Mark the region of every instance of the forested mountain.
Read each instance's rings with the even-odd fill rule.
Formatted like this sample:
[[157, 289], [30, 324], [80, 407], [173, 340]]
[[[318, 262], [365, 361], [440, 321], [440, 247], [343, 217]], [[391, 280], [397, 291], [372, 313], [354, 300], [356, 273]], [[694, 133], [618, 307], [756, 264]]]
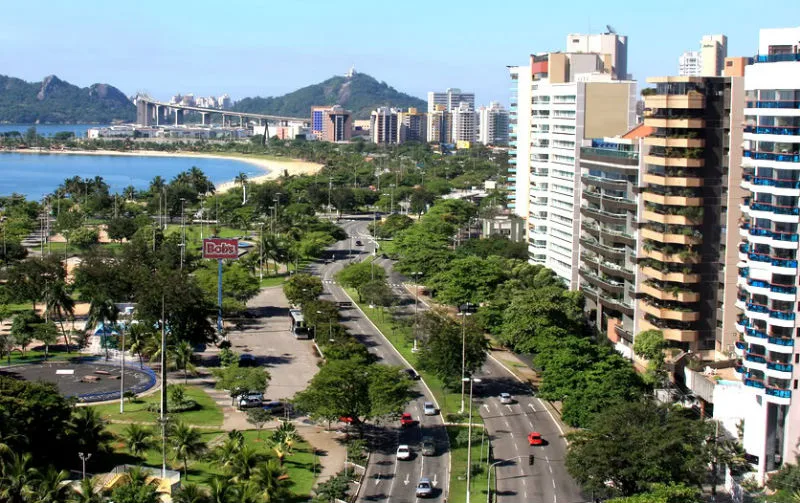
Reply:
[[271, 114], [294, 117], [309, 117], [311, 106], [333, 105], [337, 104], [353, 112], [356, 119], [369, 118], [370, 112], [380, 106], [391, 106], [401, 108], [416, 107], [424, 111], [428, 104], [423, 100], [398, 91], [384, 82], [379, 82], [368, 74], [356, 73], [352, 77], [336, 76], [317, 84], [308, 86], [278, 97], [258, 97], [242, 99], [235, 104], [233, 109], [241, 112]]
[[30, 83], [17, 78], [0, 75], [0, 123], [20, 123], [24, 124], [37, 123], [110, 123], [116, 120], [131, 122], [135, 120], [136, 110], [132, 102], [118, 89], [107, 84], [95, 84], [84, 89], [61, 80], [53, 75], [44, 78], [42, 82]]

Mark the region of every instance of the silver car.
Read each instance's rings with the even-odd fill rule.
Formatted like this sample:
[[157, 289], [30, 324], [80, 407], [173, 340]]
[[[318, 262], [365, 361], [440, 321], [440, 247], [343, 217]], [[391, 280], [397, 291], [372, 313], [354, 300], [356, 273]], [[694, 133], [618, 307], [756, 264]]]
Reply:
[[421, 477], [416, 488], [416, 497], [431, 497], [433, 494], [433, 486], [430, 479], [426, 477]]
[[431, 402], [424, 402], [423, 407], [423, 409], [424, 415], [428, 416], [432, 416], [437, 414], [437, 411], [435, 405]]
[[511, 404], [515, 401], [509, 393], [501, 393], [499, 396], [500, 402], [503, 404]]

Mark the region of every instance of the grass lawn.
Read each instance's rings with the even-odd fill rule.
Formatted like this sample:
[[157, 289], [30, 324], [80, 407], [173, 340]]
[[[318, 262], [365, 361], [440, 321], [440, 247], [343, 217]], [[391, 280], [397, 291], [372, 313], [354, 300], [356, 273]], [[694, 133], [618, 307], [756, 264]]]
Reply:
[[[14, 351], [10, 356], [0, 360], [0, 366], [43, 362], [45, 353], [43, 349], [41, 350], [29, 350], [25, 352], [24, 357], [19, 351]], [[65, 351], [56, 352], [50, 349], [48, 357], [48, 361], [53, 360], [66, 360], [70, 358], [82, 356], [74, 351], [70, 355]]]
[[[466, 501], [466, 485], [467, 445], [458, 446], [456, 441], [459, 431], [467, 428], [462, 426], [446, 426], [450, 442], [451, 468], [448, 503], [461, 503]], [[483, 449], [483, 458], [481, 454], [481, 442], [473, 438], [472, 447], [472, 466], [478, 465], [482, 468], [479, 473], [475, 469], [471, 476], [471, 501], [484, 501], [486, 497], [487, 475], [487, 448]], [[476, 431], [473, 427], [473, 437]]]
[[[358, 294], [353, 288], [344, 288], [366, 315], [378, 328], [409, 363], [416, 368], [433, 393], [441, 409], [442, 416], [446, 419], [448, 414], [458, 414], [461, 403], [461, 396], [460, 391], [455, 393], [446, 391], [441, 380], [430, 372], [423, 371], [417, 368], [417, 355], [412, 352], [413, 342], [408, 335], [408, 330], [396, 330], [391, 323], [391, 315], [380, 307], [372, 308], [367, 304], [358, 302]], [[483, 422], [477, 410], [473, 410], [473, 423]]]
[[[239, 238], [244, 235], [248, 235], [258, 231], [249, 230], [245, 231], [241, 229], [224, 226], [222, 226], [217, 237], [224, 238]], [[199, 246], [201, 242], [200, 237], [200, 224], [186, 224], [186, 236], [187, 242], [194, 242]], [[165, 235], [177, 234], [181, 232], [181, 224], [168, 224]], [[203, 224], [203, 238], [212, 237], [214, 226], [210, 224]]]
[[[315, 456], [311, 447], [306, 441], [296, 443], [291, 454], [284, 457], [284, 465], [293, 483], [291, 489], [295, 496], [292, 501], [306, 501], [315, 482], [316, 476], [320, 469], [318, 460]], [[224, 475], [222, 468], [207, 456], [202, 460], [189, 460], [188, 481], [206, 486], [215, 476]], [[260, 440], [256, 430], [243, 431], [246, 443], [258, 453], [270, 457], [274, 456], [270, 440], [271, 430], [261, 430]], [[127, 426], [120, 424], [109, 424], [108, 429], [117, 437], [112, 443], [115, 453], [116, 462], [129, 462], [138, 463], [126, 452], [124, 441], [119, 437]], [[161, 467], [160, 433], [156, 432], [157, 447], [146, 452], [144, 460], [144, 465], [155, 467]], [[216, 430], [208, 431], [201, 431], [202, 440], [208, 444], [214, 445], [224, 440], [226, 432]], [[176, 460], [169, 450], [169, 445], [167, 464], [170, 469], [182, 470], [182, 461]]]
[[379, 246], [378, 251], [385, 254], [389, 256], [393, 255], [396, 251], [396, 243], [392, 240], [378, 240], [378, 244]]
[[[195, 410], [170, 414], [171, 417], [192, 425], [208, 427], [219, 427], [223, 420], [223, 414], [221, 410], [209, 395], [198, 386], [186, 386], [186, 398], [196, 401], [200, 407]], [[158, 404], [160, 399], [160, 393], [155, 393], [131, 403], [125, 402], [125, 413], [119, 414], [119, 403], [99, 405], [93, 407], [107, 420], [116, 420], [155, 423], [159, 413], [146, 410], [149, 404]]]

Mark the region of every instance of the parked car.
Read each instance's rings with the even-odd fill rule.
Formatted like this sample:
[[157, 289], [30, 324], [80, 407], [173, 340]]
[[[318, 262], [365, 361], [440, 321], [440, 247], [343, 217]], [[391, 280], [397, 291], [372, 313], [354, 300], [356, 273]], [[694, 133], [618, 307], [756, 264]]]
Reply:
[[285, 410], [285, 406], [283, 402], [277, 401], [271, 401], [266, 403], [262, 406], [264, 410], [273, 414], [282, 414]]
[[355, 243], [356, 246], [363, 246], [363, 244], [361, 240], [356, 240]]
[[410, 447], [407, 445], [399, 445], [397, 451], [397, 460], [407, 460], [411, 459], [412, 455]]
[[263, 393], [255, 392], [250, 392], [239, 396], [239, 408], [247, 408], [258, 407], [262, 406], [263, 400]]
[[405, 368], [402, 372], [406, 374], [410, 379], [415, 380], [419, 380], [420, 376], [414, 369], [410, 368]]
[[435, 443], [432, 437], [426, 436], [422, 438], [421, 447], [421, 451], [422, 455], [427, 456], [431, 456], [435, 455]]
[[246, 353], [242, 353], [239, 358], [239, 365], [243, 367], [250, 366], [256, 366], [256, 359], [254, 355]]
[[437, 414], [437, 411], [435, 405], [431, 402], [425, 402], [423, 405], [423, 411], [426, 416], [432, 416]]
[[430, 479], [426, 477], [421, 477], [416, 488], [416, 497], [429, 497], [433, 496], [433, 486]]
[[503, 404], [510, 404], [514, 403], [514, 400], [512, 396], [508, 393], [501, 393], [499, 396], [500, 402]]
[[402, 413], [400, 420], [400, 423], [402, 427], [412, 426], [415, 422], [410, 413]]
[[543, 445], [544, 441], [540, 433], [538, 432], [531, 432], [528, 436], [529, 445], [532, 446]]

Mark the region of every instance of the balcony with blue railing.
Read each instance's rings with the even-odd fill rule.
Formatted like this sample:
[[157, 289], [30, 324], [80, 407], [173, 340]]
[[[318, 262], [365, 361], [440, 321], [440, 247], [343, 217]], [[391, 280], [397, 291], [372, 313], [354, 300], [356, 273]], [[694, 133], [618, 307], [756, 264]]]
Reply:
[[768, 340], [769, 338], [768, 334], [765, 332], [752, 328], [746, 328], [746, 332], [745, 333], [749, 336], [757, 338], [762, 339]]
[[769, 313], [770, 318], [772, 318], [791, 321], [796, 319], [796, 313], [792, 312], [781, 311], [775, 310], [770, 310]]
[[735, 347], [738, 349], [743, 350], [747, 350], [748, 348], [748, 344], [742, 341], [736, 341], [735, 343]]
[[793, 295], [797, 293], [797, 287], [791, 286], [787, 286], [770, 284], [770, 291], [776, 293], [786, 294]]
[[754, 185], [763, 186], [770, 186], [778, 188], [800, 189], [800, 180], [790, 179], [782, 179], [761, 177], [749, 175], [743, 175], [744, 180]]
[[[754, 201], [748, 204], [751, 210], [758, 211], [773, 212], [771, 213], [790, 215], [800, 215], [800, 208], [793, 206], [775, 205], [767, 203], [757, 202]], [[744, 202], [747, 206], [748, 202]]]
[[755, 108], [778, 109], [796, 109], [800, 108], [800, 101], [794, 100], [770, 101], [762, 100], [757, 101], [746, 101], [746, 108]]
[[743, 267], [739, 269], [739, 276], [743, 278], [748, 278], [749, 276], [749, 268], [747, 267]]
[[767, 395], [776, 397], [781, 398], [791, 399], [791, 391], [789, 390], [767, 387], [765, 391]]
[[746, 378], [743, 383], [747, 386], [760, 389], [765, 389], [766, 387], [765, 383], [761, 380], [752, 378]]
[[762, 355], [749, 353], [746, 353], [744, 358], [745, 360], [750, 362], [762, 364], [766, 364], [767, 362], [766, 358]]
[[793, 365], [788, 363], [784, 363], [771, 361], [767, 361], [766, 365], [767, 369], [772, 370], [791, 373], [793, 370]]
[[743, 156], [745, 157], [757, 160], [767, 160], [783, 162], [791, 162], [796, 163], [800, 162], [800, 154], [796, 153], [782, 153], [760, 152], [756, 152], [749, 150], [744, 150]]
[[767, 255], [758, 254], [754, 253], [748, 253], [748, 260], [767, 263], [771, 262], [771, 258]]
[[790, 135], [795, 136], [800, 135], [800, 127], [790, 126], [745, 126], [743, 131], [747, 133], [781, 135]]
[[793, 242], [798, 242], [798, 234], [775, 232], [767, 229], [756, 227], [751, 227], [747, 230], [749, 234], [755, 236], [768, 237], [772, 239], [780, 241]]
[[780, 346], [794, 346], [794, 339], [787, 337], [777, 337], [769, 336], [767, 340], [770, 344], [774, 344]]
[[785, 62], [800, 61], [800, 54], [792, 53], [784, 54], [757, 55], [753, 58], [755, 63], [766, 63]]
[[746, 309], [749, 311], [759, 313], [768, 314], [770, 311], [768, 307], [759, 304], [749, 303], [750, 302], [746, 303]]

